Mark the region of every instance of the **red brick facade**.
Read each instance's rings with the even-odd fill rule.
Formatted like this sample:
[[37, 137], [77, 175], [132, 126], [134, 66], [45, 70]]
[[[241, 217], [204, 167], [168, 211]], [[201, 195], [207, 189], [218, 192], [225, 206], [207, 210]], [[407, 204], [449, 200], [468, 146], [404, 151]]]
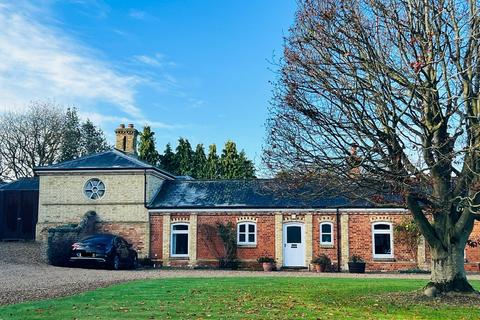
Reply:
[[[428, 247], [413, 248], [403, 239], [393, 231], [393, 226], [406, 218], [406, 213], [390, 212], [361, 212], [349, 211], [341, 215], [348, 215], [348, 227], [343, 229], [348, 229], [348, 256], [357, 255], [361, 256], [367, 263], [367, 271], [398, 271], [425, 267], [425, 263], [418, 263], [422, 259], [428, 264], [430, 259]], [[236, 225], [243, 221], [251, 221], [256, 223], [256, 245], [244, 246], [238, 246], [238, 257], [244, 267], [259, 266], [255, 260], [261, 256], [268, 256], [279, 260], [279, 245], [275, 238], [279, 233], [275, 212], [201, 212], [195, 214], [196, 232], [194, 236], [196, 241], [195, 252], [194, 258], [174, 259], [168, 259], [168, 266], [218, 266], [219, 258], [224, 255], [223, 244], [217, 233], [216, 227], [218, 223], [225, 223], [230, 222]], [[306, 258], [326, 254], [331, 260], [335, 271], [339, 261], [343, 272], [347, 261], [340, 260], [345, 259], [342, 237], [346, 237], [341, 225], [342, 220], [334, 213], [312, 212], [311, 225], [311, 246], [307, 250]], [[373, 254], [372, 225], [375, 223], [387, 223], [392, 225], [393, 245], [393, 258], [374, 259]], [[171, 249], [163, 245], [164, 237], [164, 213], [151, 213], [150, 220], [150, 257], [155, 261], [160, 262], [165, 259], [164, 252]], [[466, 271], [480, 271], [480, 248], [466, 248]], [[333, 245], [321, 245], [320, 240], [320, 225], [324, 221], [332, 224]], [[193, 224], [192, 215], [187, 213], [171, 214], [169, 222], [175, 223], [179, 218]], [[471, 238], [480, 237], [480, 225], [476, 224]], [[293, 213], [289, 212], [281, 215], [281, 226]], [[298, 213], [297, 219], [305, 223], [305, 213]]]

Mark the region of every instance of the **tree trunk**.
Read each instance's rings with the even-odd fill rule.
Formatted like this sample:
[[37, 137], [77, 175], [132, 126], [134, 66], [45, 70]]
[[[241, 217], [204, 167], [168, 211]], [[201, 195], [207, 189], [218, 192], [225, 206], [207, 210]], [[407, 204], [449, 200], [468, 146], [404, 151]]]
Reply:
[[432, 262], [431, 271], [431, 281], [427, 284], [426, 288], [435, 287], [438, 293], [443, 293], [452, 291], [463, 292], [473, 292], [475, 291], [471, 285], [467, 282], [464, 266], [464, 246], [452, 244], [446, 248], [443, 247], [439, 248], [432, 248], [431, 253]]

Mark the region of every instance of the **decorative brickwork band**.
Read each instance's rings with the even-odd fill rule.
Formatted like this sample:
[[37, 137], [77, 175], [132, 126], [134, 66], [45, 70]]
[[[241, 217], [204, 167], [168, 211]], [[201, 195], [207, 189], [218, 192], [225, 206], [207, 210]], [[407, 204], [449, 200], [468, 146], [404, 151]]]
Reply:
[[427, 262], [426, 255], [426, 245], [425, 238], [422, 236], [421, 235], [418, 241], [418, 242], [417, 260], [418, 268], [424, 270], [429, 270], [429, 266]]
[[257, 217], [249, 216], [244, 216], [240, 217], [237, 217], [237, 223], [249, 221], [257, 223], [258, 219]]
[[394, 220], [394, 218], [389, 216], [374, 216], [370, 218], [371, 223], [372, 222], [393, 222]]
[[283, 221], [284, 223], [291, 222], [305, 222], [305, 215], [290, 214], [292, 215], [287, 215], [283, 216]]
[[171, 227], [170, 214], [167, 214], [163, 215], [163, 250], [162, 255], [163, 259], [163, 265], [165, 266], [169, 266], [170, 262], [170, 231]]
[[312, 214], [306, 214], [305, 217], [305, 251], [306, 249], [305, 260], [306, 258], [305, 265], [310, 267], [310, 263], [312, 259], [313, 251], [313, 218]]
[[277, 265], [279, 268], [283, 266], [283, 214], [281, 213], [276, 213], [275, 216], [275, 257]]
[[340, 231], [340, 235], [341, 241], [340, 239], [341, 249], [341, 270], [345, 271], [348, 270], [349, 250], [349, 218], [348, 214], [341, 214], [340, 221], [341, 226]]
[[190, 225], [189, 246], [189, 257], [190, 261], [189, 262], [190, 266], [194, 266], [196, 265], [197, 255], [197, 215], [193, 213], [190, 217]]

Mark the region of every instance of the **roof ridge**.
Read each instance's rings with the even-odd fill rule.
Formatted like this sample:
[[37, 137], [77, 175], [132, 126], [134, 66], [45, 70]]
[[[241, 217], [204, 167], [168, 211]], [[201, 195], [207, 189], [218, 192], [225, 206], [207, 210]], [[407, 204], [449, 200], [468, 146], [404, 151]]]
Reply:
[[83, 160], [96, 156], [108, 153], [108, 152], [112, 152], [111, 148], [110, 150], [94, 153], [86, 155], [73, 159], [49, 165], [46, 165], [34, 167], [34, 171], [35, 170], [39, 168], [54, 167], [59, 165], [60, 164], [68, 164], [79, 160]]
[[256, 179], [258, 178], [251, 178], [247, 179], [195, 179], [191, 180], [185, 179], [178, 179], [174, 181], [183, 182], [198, 182], [196, 183], [205, 182], [256, 182], [273, 181], [276, 179], [272, 178], [262, 178]]

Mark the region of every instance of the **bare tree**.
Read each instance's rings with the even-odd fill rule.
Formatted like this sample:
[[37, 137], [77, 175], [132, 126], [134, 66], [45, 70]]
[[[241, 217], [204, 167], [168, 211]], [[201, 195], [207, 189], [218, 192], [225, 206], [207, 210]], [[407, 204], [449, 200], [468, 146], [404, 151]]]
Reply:
[[479, 2], [474, 0], [300, 0], [295, 23], [285, 41], [284, 53], [269, 120], [265, 160], [269, 168], [276, 172], [290, 173], [297, 177], [313, 177], [327, 173], [331, 183], [378, 195], [387, 189], [403, 196], [421, 232], [430, 245], [432, 261], [431, 285], [440, 291], [474, 291], [466, 279], [464, 267], [464, 249], [476, 219], [480, 219], [480, 104], [479, 100], [480, 86]]
[[0, 116], [0, 159], [2, 159], [3, 170], [2, 175], [5, 180], [16, 179], [23, 177], [33, 176], [33, 168], [37, 166], [47, 165], [53, 163], [58, 160], [65, 117], [65, 110], [59, 106], [52, 103], [33, 102], [26, 113], [18, 113], [14, 112], [6, 113]]

